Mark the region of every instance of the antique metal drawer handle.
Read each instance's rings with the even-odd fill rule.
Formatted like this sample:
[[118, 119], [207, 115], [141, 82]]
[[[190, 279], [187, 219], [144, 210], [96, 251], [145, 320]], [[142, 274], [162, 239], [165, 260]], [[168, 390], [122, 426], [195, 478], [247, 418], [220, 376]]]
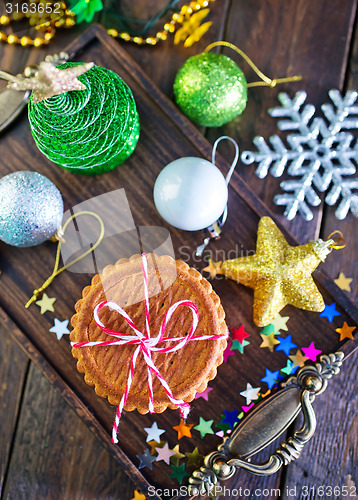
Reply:
[[[296, 376], [292, 376], [285, 381], [281, 383], [281, 388], [256, 406], [253, 410], [218, 447], [217, 451], [211, 453], [205, 457], [204, 466], [194, 472], [189, 480], [188, 495], [208, 495], [219, 481], [228, 479], [234, 475], [237, 468], [242, 468], [256, 475], [269, 475], [278, 471], [282, 465], [286, 465], [299, 457], [303, 447], [312, 437], [316, 428], [316, 418], [312, 406], [315, 396], [320, 394], [326, 389], [328, 381], [332, 376], [338, 373], [344, 356], [342, 352], [322, 356], [319, 362], [312, 366], [305, 366], [298, 371]], [[288, 438], [265, 463], [257, 464], [251, 462], [250, 457], [265, 448], [288, 428], [302, 410], [304, 419], [302, 428], [294, 432], [293, 436]]]

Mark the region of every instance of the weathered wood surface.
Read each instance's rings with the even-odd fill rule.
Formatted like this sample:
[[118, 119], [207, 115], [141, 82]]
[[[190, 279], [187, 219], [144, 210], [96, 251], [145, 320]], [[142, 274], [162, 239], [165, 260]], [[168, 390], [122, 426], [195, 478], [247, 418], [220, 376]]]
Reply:
[[[288, 85], [279, 89], [251, 89], [248, 106], [243, 116], [221, 129], [208, 131], [210, 143], [223, 132], [239, 140], [241, 149], [250, 149], [254, 134], [268, 136], [275, 131], [275, 122], [266, 113], [267, 108], [275, 105], [278, 90], [285, 90], [292, 94], [301, 87], [308, 90], [308, 100], [317, 106], [326, 101], [327, 89], [342, 88], [345, 79], [350, 89], [356, 87], [355, 61], [357, 52], [355, 46], [351, 56], [352, 66], [347, 66], [356, 2], [344, 0], [335, 3], [294, 1], [272, 2], [234, 0], [214, 3], [212, 9], [214, 26], [199, 44], [188, 50], [166, 43], [153, 48], [141, 48], [125, 45], [126, 49], [167, 95], [172, 96], [171, 87], [176, 71], [189, 55], [200, 52], [208, 43], [216, 39], [226, 39], [244, 49], [267, 74], [274, 77], [300, 73], [305, 77], [302, 84]], [[86, 429], [73, 415], [70, 409], [58, 410], [61, 405], [49, 387], [35, 371], [31, 368], [23, 398], [21, 377], [6, 373], [4, 383], [13, 385], [8, 403], [6, 433], [16, 433], [14, 438], [1, 445], [1, 466], [6, 478], [4, 498], [17, 498], [11, 489], [22, 478], [30, 478], [31, 488], [24, 479], [24, 498], [29, 498], [34, 485], [39, 498], [50, 498], [51, 480], [55, 470], [61, 470], [61, 480], [53, 489], [53, 498], [68, 498], [70, 490], [60, 489], [60, 483], [72, 480], [71, 462], [78, 471], [77, 498], [131, 498], [133, 489], [124, 486], [119, 466], [111, 464], [110, 459], [97, 460], [98, 450], [88, 436]], [[336, 405], [335, 398], [324, 396], [315, 403], [320, 433], [308, 446], [302, 461], [288, 467], [286, 473], [266, 479], [240, 472], [230, 483], [232, 487], [244, 486], [250, 490], [280, 487], [283, 496], [286, 487], [302, 490], [302, 485], [345, 484], [357, 483], [355, 401], [356, 387], [353, 356], [334, 386], [342, 402]], [[92, 194], [120, 187], [123, 171], [86, 181], [45, 163], [32, 143], [24, 116], [0, 142], [2, 175], [14, 170], [37, 168], [56, 182], [69, 206], [86, 198], [86, 188]], [[312, 223], [307, 223], [297, 219], [289, 224], [281, 215], [282, 210], [271, 203], [272, 195], [279, 190], [279, 179], [258, 180], [251, 169], [241, 164], [239, 171], [251, 188], [269, 207], [281, 223], [301, 242], [319, 235], [326, 236], [335, 228], [343, 230], [347, 243], [347, 249], [328, 258], [322, 269], [334, 279], [342, 269], [346, 275], [356, 277], [356, 222], [351, 215], [342, 223], [334, 218], [332, 209], [319, 208]], [[52, 325], [53, 315], [42, 317], [36, 309], [26, 314], [20, 307], [32, 288], [42, 282], [44, 275], [40, 262], [48, 262], [53, 253], [47, 244], [34, 250], [10, 250], [1, 244], [2, 289], [1, 304], [7, 313], [28, 333], [28, 322], [31, 317], [31, 330], [45, 331]], [[220, 409], [233, 409], [244, 402], [238, 394], [248, 382], [258, 385], [265, 366], [273, 370], [283, 366], [286, 358], [278, 352], [275, 358], [259, 349], [258, 330], [249, 323], [252, 333], [250, 350], [238, 360], [232, 358], [221, 368], [223, 376], [212, 382]], [[257, 220], [245, 204], [230, 196], [230, 214], [246, 212], [247, 226], [237, 234], [234, 216], [229, 219], [225, 241], [212, 245], [212, 251], [233, 248], [237, 242], [245, 249], [254, 249]], [[319, 348], [330, 349], [335, 347], [337, 337], [332, 326], [322, 320], [319, 331], [310, 329], [314, 314], [294, 314], [288, 311], [294, 339], [306, 346], [312, 338]], [[94, 395], [92, 389], [84, 386], [81, 375], [74, 372], [62, 377], [70, 387], [81, 387], [81, 397], [109, 432], [114, 409]], [[214, 283], [228, 313], [229, 326], [239, 326], [248, 319], [232, 302], [232, 297], [237, 294], [241, 304], [250, 303], [251, 293], [230, 283], [218, 281]], [[136, 454], [143, 453], [145, 446], [143, 427], [152, 425], [153, 420], [150, 416], [123, 420], [124, 433], [131, 431], [132, 442], [122, 446], [137, 466]], [[71, 275], [53, 286], [53, 294], [61, 304], [57, 318], [64, 319], [72, 315], [72, 306], [87, 278], [82, 276], [76, 282], [76, 290], [72, 290]], [[15, 72], [20, 71], [27, 63], [40, 60], [46, 52], [1, 46], [1, 68]], [[77, 444], [93, 450], [86, 455], [77, 452], [70, 444], [59, 458], [42, 447], [51, 438], [56, 450], [61, 450], [61, 441], [56, 441], [61, 411], [71, 414], [66, 428]], [[34, 438], [39, 431], [31, 428], [31, 409], [37, 397], [34, 389], [37, 385], [42, 388], [44, 407], [37, 418], [50, 423], [42, 435], [44, 440]], [[72, 361], [65, 341], [51, 338], [42, 346], [49, 356], [56, 349], [58, 371]], [[147, 479], [157, 484], [176, 486], [168, 477], [168, 468], [156, 464], [152, 473], [146, 469], [142, 470]], [[172, 413], [158, 417], [159, 426], [167, 429], [166, 438], [172, 444], [176, 444], [175, 432], [171, 428], [176, 422]], [[217, 412], [202, 400], [198, 400], [192, 412], [194, 422], [201, 414], [207, 419], [218, 417]], [[48, 52], [62, 49], [85, 25], [73, 31], [60, 32]], [[134, 216], [138, 223], [162, 223], [150, 206], [150, 222], [143, 206], [139, 207]], [[136, 164], [136, 172], [149, 186], [146, 192], [149, 198], [154, 173], [143, 172]], [[243, 380], [236, 392], [236, 405], [232, 406], [233, 393], [228, 388], [228, 380], [236, 381]], [[204, 444], [200, 439], [194, 442], [202, 452], [209, 451], [216, 441], [210, 440]], [[18, 353], [19, 373], [27, 374], [27, 359]], [[151, 3], [136, 1], [131, 7], [133, 16]], [[229, 162], [233, 151], [223, 145], [219, 149]], [[97, 474], [107, 480], [96, 479], [92, 489], [87, 479]], [[338, 432], [337, 442], [345, 445], [338, 448], [328, 446]], [[354, 301], [357, 296], [357, 279], [349, 297]], [[177, 250], [183, 234], [173, 232]], [[346, 401], [350, 399], [351, 417], [346, 420]], [[178, 156], [189, 154], [191, 147], [175, 152]], [[129, 184], [136, 182], [131, 171], [127, 170]], [[324, 451], [317, 460], [316, 446]], [[31, 456], [30, 463], [24, 463], [22, 456]], [[336, 475], [327, 476], [327, 470], [337, 470]], [[252, 79], [256, 78], [238, 61]], [[18, 264], [26, 261], [22, 271]], [[36, 467], [37, 459], [41, 464], [40, 470]], [[110, 471], [116, 476], [112, 483]], [[87, 476], [82, 472], [87, 470], [92, 472]], [[342, 316], [335, 326], [342, 324]], [[20, 438], [29, 434], [27, 441]], [[158, 144], [152, 145], [157, 153]], [[19, 414], [20, 400], [23, 406]]]

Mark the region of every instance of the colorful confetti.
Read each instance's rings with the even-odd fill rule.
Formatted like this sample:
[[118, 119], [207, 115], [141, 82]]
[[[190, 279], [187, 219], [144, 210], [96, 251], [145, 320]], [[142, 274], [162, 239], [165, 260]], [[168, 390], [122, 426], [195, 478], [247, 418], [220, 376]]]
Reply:
[[41, 300], [36, 301], [35, 304], [39, 306], [41, 308], [40, 313], [43, 315], [46, 311], [54, 312], [54, 307], [53, 305], [56, 300], [56, 298], [51, 298], [44, 292], [42, 296]]
[[232, 340], [234, 341], [238, 341], [242, 344], [244, 340], [245, 339], [251, 336], [250, 335], [250, 334], [245, 331], [244, 325], [242, 325], [239, 329], [233, 328], [231, 328], [232, 336]]
[[169, 465], [170, 463], [170, 458], [176, 453], [169, 449], [168, 443], [167, 443], [161, 448], [157, 448], [158, 454], [156, 458], [156, 461], [163, 461]]
[[317, 349], [316, 349], [313, 342], [311, 342], [311, 343], [307, 348], [303, 347], [301, 348], [305, 356], [309, 359], [315, 362], [317, 359], [318, 355], [322, 353], [323, 352]]
[[253, 401], [257, 400], [259, 396], [259, 393], [261, 389], [260, 387], [253, 388], [250, 383], [247, 383], [246, 390], [239, 393], [246, 399], [246, 404], [248, 405]]
[[181, 459], [186, 457], [185, 456], [185, 455], [181, 453], [179, 448], [179, 444], [177, 444], [172, 450], [174, 454], [170, 457], [170, 461], [175, 465], [178, 466]]
[[152, 465], [155, 460], [156, 462], [156, 457], [151, 455], [150, 450], [148, 449], [146, 449], [143, 455], [137, 455], [137, 457], [140, 461], [140, 463], [138, 467], [140, 469], [146, 467], [148, 467], [151, 471], [152, 469]]
[[200, 416], [198, 425], [193, 428], [199, 432], [202, 439], [204, 438], [206, 434], [214, 434], [214, 432], [212, 429], [212, 427], [214, 420], [210, 420], [206, 421], [203, 417]]
[[195, 447], [192, 453], [187, 452], [185, 455], [186, 455], [188, 459], [187, 466], [189, 466], [193, 465], [197, 467], [201, 467], [202, 466], [204, 461], [204, 457], [201, 455], [200, 455], [197, 447]]
[[[231, 429], [233, 429], [237, 421], [238, 417], [238, 410], [236, 409], [230, 412], [226, 410], [224, 410], [224, 414], [225, 414], [224, 418], [222, 419], [222, 423], [225, 424], [225, 423], [229, 425]], [[219, 427], [218, 425], [215, 427]]]
[[290, 355], [289, 358], [293, 363], [293, 367], [297, 366], [302, 367], [306, 364], [304, 363], [309, 359], [303, 355], [299, 348], [294, 355]]
[[211, 278], [215, 278], [217, 274], [224, 274], [221, 268], [222, 261], [215, 262], [210, 259], [209, 264], [207, 267], [203, 268], [203, 270], [201, 271], [209, 273]]
[[244, 348], [249, 345], [250, 345], [250, 342], [246, 340], [242, 340], [244, 341], [241, 343], [239, 341], [233, 340], [231, 345], [231, 349], [233, 350], [237, 350], [242, 354], [244, 354]]
[[267, 384], [269, 389], [272, 389], [273, 385], [274, 386], [278, 379], [279, 375], [279, 371], [271, 372], [269, 369], [265, 368], [266, 372], [265, 377], [262, 378], [261, 381], [266, 383]]
[[59, 341], [62, 337], [62, 336], [66, 334], [70, 334], [70, 332], [68, 328], [67, 327], [69, 321], [67, 320], [61, 321], [56, 318], [54, 320], [54, 326], [48, 330], [51, 332], [56, 333], [58, 339]]
[[340, 313], [335, 309], [336, 304], [334, 301], [331, 305], [325, 304], [325, 308], [323, 312], [321, 312], [320, 317], [326, 317], [331, 324], [335, 316], [340, 316]]
[[134, 495], [131, 500], [146, 500], [146, 496], [143, 494], [138, 490], [134, 490]]
[[162, 429], [159, 429], [157, 424], [155, 421], [150, 428], [145, 428], [143, 429], [147, 432], [147, 436], [146, 441], [155, 441], [160, 442], [160, 436], [166, 431]]
[[231, 342], [228, 342], [227, 346], [223, 354], [223, 362], [227, 363], [229, 356], [235, 355], [235, 352], [231, 350]]
[[343, 272], [340, 272], [340, 273], [337, 279], [334, 280], [334, 281], [339, 288], [345, 291], [350, 292], [351, 292], [351, 287], [350, 285], [353, 280], [353, 278], [346, 277]]
[[209, 393], [210, 392], [214, 389], [210, 387], [207, 387], [204, 391], [200, 393], [196, 393], [195, 399], [203, 398], [204, 399], [207, 401], [208, 401], [208, 397]]
[[279, 344], [281, 342], [275, 338], [274, 333], [270, 333], [269, 335], [260, 334], [260, 335], [262, 339], [262, 343], [260, 344], [260, 348], [265, 348], [267, 347], [272, 353], [274, 350], [274, 346]]
[[289, 319], [289, 316], [282, 317], [279, 313], [272, 322], [271, 325], [273, 326], [275, 334], [281, 330], [288, 331], [288, 328], [286, 324]]
[[290, 352], [290, 350], [297, 347], [297, 345], [293, 343], [291, 339], [291, 335], [288, 335], [284, 338], [280, 337], [280, 342], [278, 346], [276, 347], [276, 351], [282, 351], [287, 355], [285, 356], [289, 356]]
[[185, 465], [184, 463], [178, 466], [172, 465], [171, 465], [173, 473], [170, 475], [170, 478], [176, 479], [180, 485], [182, 483], [183, 479], [189, 475], [185, 470]]
[[182, 437], [186, 436], [190, 438], [192, 437], [190, 431], [194, 424], [185, 424], [184, 420], [182, 418], [178, 426], [175, 426], [172, 428], [178, 432], [178, 437], [179, 441]]
[[298, 365], [294, 365], [294, 363], [290, 360], [288, 358], [286, 366], [279, 371], [283, 374], [283, 375], [288, 376], [295, 372], [298, 368]]
[[353, 339], [353, 331], [357, 328], [354, 326], [349, 326], [345, 321], [343, 325], [341, 328], [336, 328], [338, 329], [334, 330], [340, 334], [340, 341], [341, 341], [346, 338], [351, 339]]

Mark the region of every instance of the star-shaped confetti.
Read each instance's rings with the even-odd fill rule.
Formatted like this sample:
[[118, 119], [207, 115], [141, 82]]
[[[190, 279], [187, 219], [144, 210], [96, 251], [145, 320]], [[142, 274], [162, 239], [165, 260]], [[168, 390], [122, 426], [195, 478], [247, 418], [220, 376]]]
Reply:
[[156, 457], [151, 455], [150, 450], [148, 449], [146, 449], [143, 455], [137, 455], [137, 457], [140, 461], [140, 463], [138, 467], [139, 469], [141, 468], [148, 467], [151, 471], [152, 469], [152, 465], [155, 460], [156, 462]]
[[193, 465], [197, 467], [201, 467], [203, 465], [204, 457], [201, 455], [200, 455], [197, 447], [195, 447], [192, 453], [187, 452], [185, 455], [186, 455], [188, 459], [187, 466]]
[[307, 357], [303, 356], [302, 352], [298, 349], [295, 355], [290, 355], [289, 358], [293, 363], [293, 367], [297, 366], [302, 367], [306, 364], [305, 363], [308, 359]]
[[166, 443], [166, 441], [162, 441], [158, 442], [154, 440], [150, 440], [152, 441], [148, 441], [148, 444], [151, 448], [151, 453], [152, 455], [156, 453], [158, 447], [159, 448], [163, 448], [163, 447]]
[[222, 418], [222, 423], [225, 423], [229, 425], [231, 429], [233, 429], [237, 421], [238, 415], [238, 410], [236, 409], [232, 411], [223, 410], [225, 415], [223, 419]]
[[204, 418], [200, 417], [199, 422], [199, 424], [193, 428], [196, 430], [201, 433], [200, 434], [201, 438], [204, 438], [206, 434], [214, 434], [214, 432], [212, 429], [213, 420], [208, 420], [207, 422]]
[[56, 298], [51, 298], [45, 293], [43, 293], [41, 300], [39, 300], [35, 302], [41, 309], [40, 313], [43, 315], [46, 311], [54, 312], [54, 307], [53, 305], [56, 300]]
[[246, 404], [248, 405], [253, 401], [257, 400], [259, 396], [259, 393], [261, 389], [260, 387], [253, 388], [250, 383], [247, 383], [246, 390], [239, 393], [245, 398], [246, 398]]
[[280, 344], [280, 341], [275, 338], [274, 333], [272, 333], [268, 335], [260, 334], [260, 335], [262, 339], [262, 343], [260, 344], [260, 348], [265, 348], [265, 347], [269, 348], [270, 352], [273, 352], [274, 350], [274, 346]]
[[169, 465], [170, 463], [170, 457], [172, 457], [176, 453], [169, 449], [168, 443], [167, 443], [161, 448], [157, 448], [158, 454], [156, 458], [157, 461], [163, 461]]
[[170, 476], [170, 478], [176, 479], [180, 485], [182, 483], [183, 479], [189, 475], [185, 470], [185, 465], [184, 463], [178, 466], [172, 465], [172, 473]]
[[208, 401], [208, 397], [209, 393], [210, 392], [214, 389], [210, 387], [207, 387], [204, 391], [200, 393], [196, 393], [195, 399], [203, 398], [204, 399], [207, 401]]
[[61, 94], [68, 91], [78, 91], [86, 89], [85, 85], [76, 78], [86, 72], [93, 67], [94, 63], [86, 63], [76, 66], [64, 69], [59, 69], [50, 63], [44, 61], [39, 64], [37, 74], [33, 77], [25, 77], [21, 75], [16, 77], [16, 81], [8, 84], [9, 88], [20, 91], [32, 89], [32, 100], [36, 103], [53, 96]]
[[223, 362], [227, 363], [229, 356], [231, 356], [235, 354], [233, 350], [231, 350], [231, 344], [229, 341], [225, 350], [223, 353]]
[[320, 317], [326, 317], [331, 324], [335, 316], [340, 316], [340, 313], [335, 309], [336, 304], [334, 301], [331, 305], [325, 304], [325, 308], [322, 313], [321, 311]]
[[193, 424], [186, 424], [184, 421], [184, 419], [181, 419], [180, 424], [177, 426], [175, 426], [172, 428], [178, 432], [178, 437], [179, 441], [182, 437], [186, 436], [190, 438], [192, 437], [191, 434], [191, 428], [195, 425]]
[[162, 429], [159, 429], [157, 424], [155, 421], [150, 428], [144, 428], [144, 429], [147, 433], [147, 435], [146, 442], [154, 440], [155, 441], [160, 442], [160, 436], [166, 431]]
[[[226, 433], [229, 430], [231, 430], [231, 426], [227, 422], [223, 422], [224, 418], [225, 420], [225, 415], [221, 415], [221, 422], [217, 424], [215, 424], [215, 427]], [[217, 432], [216, 434], [218, 435]]]
[[265, 368], [266, 372], [265, 377], [262, 378], [261, 381], [266, 383], [267, 384], [269, 389], [273, 389], [272, 388], [275, 384], [279, 376], [279, 371], [277, 371], [271, 372], [269, 369]]
[[289, 320], [289, 316], [284, 316], [284, 317], [279, 314], [277, 314], [277, 315], [271, 323], [274, 329], [275, 334], [276, 333], [282, 330], [287, 331], [288, 331], [287, 322]]
[[234, 340], [233, 342], [232, 340], [231, 349], [234, 350], [238, 350], [242, 355], [244, 352], [244, 348], [249, 345], [250, 345], [250, 342], [244, 339], [242, 343], [238, 341]]
[[301, 348], [305, 356], [311, 360], [315, 362], [317, 360], [317, 356], [323, 352], [317, 349], [316, 349], [313, 342], [311, 342], [311, 344], [306, 348], [303, 347]]
[[178, 466], [181, 459], [185, 457], [185, 455], [181, 453], [179, 448], [179, 444], [177, 444], [172, 450], [174, 454], [170, 457], [170, 461], [175, 465]]
[[263, 335], [268, 335], [273, 333], [275, 335], [279, 334], [281, 332], [277, 331], [275, 332], [274, 326], [271, 324], [269, 324], [262, 329], [260, 334]]
[[69, 321], [67, 320], [61, 321], [56, 318], [54, 320], [54, 326], [48, 330], [51, 332], [56, 333], [58, 340], [60, 340], [64, 334], [70, 334], [70, 332], [68, 328], [67, 327]]
[[95, 14], [103, 9], [103, 5], [101, 0], [72, 0], [70, 7], [72, 12], [76, 14], [76, 25], [84, 21], [88, 22], [88, 23], [92, 21]]
[[131, 500], [146, 500], [146, 496], [143, 494], [138, 490], [134, 490], [134, 495]]
[[251, 336], [250, 335], [250, 334], [245, 331], [244, 325], [240, 325], [242, 326], [238, 329], [234, 328], [231, 328], [232, 334], [232, 340], [234, 341], [238, 341], [242, 344], [244, 340], [245, 339]]
[[340, 272], [340, 273], [337, 279], [334, 280], [334, 281], [339, 288], [345, 291], [350, 292], [351, 292], [351, 287], [350, 285], [353, 280], [353, 278], [346, 277], [343, 272]]
[[276, 347], [276, 351], [282, 351], [287, 355], [285, 356], [289, 356], [290, 352], [290, 350], [295, 348], [298, 346], [291, 341], [291, 335], [288, 335], [284, 338], [280, 337], [280, 342], [278, 346]]
[[353, 339], [353, 331], [357, 328], [354, 326], [349, 326], [345, 321], [343, 325], [341, 328], [336, 328], [338, 329], [334, 330], [340, 334], [340, 341], [341, 341], [346, 338]]
[[293, 373], [298, 369], [298, 365], [294, 365], [294, 363], [290, 360], [288, 358], [286, 366], [279, 371], [283, 374], [283, 375], [288, 376]]
[[222, 261], [215, 262], [210, 259], [209, 264], [209, 265], [202, 270], [205, 272], [210, 273], [210, 277], [213, 278], [215, 278], [217, 274], [223, 274], [223, 272], [221, 269], [221, 267]]

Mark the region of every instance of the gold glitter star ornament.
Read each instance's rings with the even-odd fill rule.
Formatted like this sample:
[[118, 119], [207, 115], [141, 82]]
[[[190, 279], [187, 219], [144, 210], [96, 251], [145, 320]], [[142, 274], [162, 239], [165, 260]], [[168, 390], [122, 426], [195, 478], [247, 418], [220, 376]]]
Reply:
[[22, 75], [17, 75], [8, 83], [7, 87], [19, 91], [28, 90], [32, 90], [32, 100], [36, 103], [56, 95], [64, 93], [68, 91], [85, 90], [86, 86], [76, 78], [86, 72], [94, 66], [94, 63], [86, 63], [76, 66], [64, 69], [60, 69], [48, 62], [44, 61], [39, 64], [37, 74], [32, 77], [26, 77]]
[[223, 262], [221, 268], [227, 277], [254, 289], [254, 298], [253, 317], [255, 324], [261, 327], [269, 325], [286, 305], [292, 305], [301, 309], [320, 312], [324, 309], [324, 301], [312, 278], [311, 274], [330, 252], [335, 245], [334, 239], [313, 241], [305, 245], [293, 247], [289, 245], [281, 232], [271, 218], [265, 216], [259, 221], [256, 254]]

